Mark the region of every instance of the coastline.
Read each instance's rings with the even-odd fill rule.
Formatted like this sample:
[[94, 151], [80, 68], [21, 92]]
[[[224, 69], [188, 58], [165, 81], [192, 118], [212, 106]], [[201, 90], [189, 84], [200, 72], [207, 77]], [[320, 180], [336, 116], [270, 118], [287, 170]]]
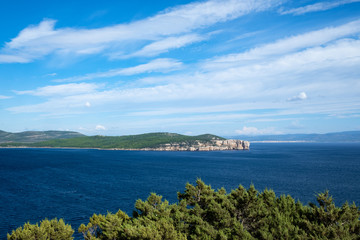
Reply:
[[250, 146], [250, 142], [241, 140], [234, 140], [228, 139], [230, 140], [212, 140], [209, 142], [203, 142], [198, 140], [193, 143], [181, 142], [160, 144], [153, 147], [131, 148], [111, 147], [105, 148], [97, 147], [59, 147], [53, 146], [55, 147], [39, 146], [40, 147], [23, 145], [15, 146], [1, 146], [4, 148], [38, 148], [71, 149], [85, 149], [112, 150], [135, 151], [213, 151], [236, 150], [249, 150]]
[[252, 141], [252, 143], [317, 143], [314, 141], [298, 140], [290, 141], [285, 141], [269, 140], [265, 140], [263, 141]]
[[37, 147], [21, 146], [9, 146], [3, 147], [5, 146], [0, 146], [0, 149], [84, 149], [101, 150], [110, 150], [112, 149], [96, 148], [90, 148], [72, 147]]
[[[36, 147], [20, 146], [8, 147], [4, 147], [0, 146], [0, 149], [65, 149], [84, 150], [97, 150], [116, 151], [145, 151], [164, 152], [197, 152], [216, 151], [240, 151], [242, 150], [232, 149], [226, 149], [218, 150], [220, 149], [210, 150], [192, 150], [194, 151], [188, 150], [162, 150], [154, 148], [155, 149], [145, 148], [138, 149], [130, 148], [94, 148], [68, 147]], [[248, 149], [242, 149], [245, 150], [250, 150]]]
[[[65, 149], [94, 150], [120, 151], [158, 151], [156, 152], [164, 151], [168, 152], [191, 151], [235, 151], [248, 150], [251, 148], [250, 147], [246, 149], [211, 149], [213, 150], [205, 149], [207, 150], [201, 149], [194, 150], [180, 149], [170, 149], [148, 148], [138, 148], [140, 149], [132, 148], [106, 148], [84, 147], [40, 147], [20, 146], [0, 146], [0, 149]], [[302, 143], [326, 144], [360, 144], [360, 142], [326, 142], [306, 141], [251, 141], [251, 143], [260, 144], [264, 143], [275, 144], [287, 143], [291, 144]]]

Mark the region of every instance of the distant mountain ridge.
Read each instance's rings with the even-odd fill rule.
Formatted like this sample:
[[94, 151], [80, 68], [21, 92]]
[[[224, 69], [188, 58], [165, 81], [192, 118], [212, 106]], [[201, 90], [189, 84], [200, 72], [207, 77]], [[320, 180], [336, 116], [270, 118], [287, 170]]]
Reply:
[[8, 143], [13, 142], [18, 143], [16, 142], [27, 143], [33, 143], [38, 142], [55, 139], [63, 139], [79, 137], [86, 136], [82, 134], [77, 132], [71, 131], [56, 131], [52, 130], [48, 131], [27, 131], [16, 133], [7, 132], [3, 131], [0, 130], [0, 143]]
[[252, 142], [281, 142], [286, 141], [290, 142], [294, 141], [315, 142], [324, 142], [322, 143], [334, 142], [338, 143], [343, 142], [360, 142], [360, 131], [347, 131], [343, 132], [337, 132], [321, 134], [295, 134], [273, 135], [256, 135], [258, 136], [250, 135], [243, 135], [233, 136], [230, 138], [237, 139], [245, 139]]

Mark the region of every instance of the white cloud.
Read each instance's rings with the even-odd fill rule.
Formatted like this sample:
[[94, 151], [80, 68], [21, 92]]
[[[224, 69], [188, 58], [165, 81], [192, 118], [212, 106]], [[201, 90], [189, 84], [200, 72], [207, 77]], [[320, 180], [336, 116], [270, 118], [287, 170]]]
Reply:
[[304, 92], [300, 92], [299, 94], [290, 98], [288, 98], [288, 101], [299, 101], [306, 100], [307, 98], [307, 94]]
[[4, 99], [8, 99], [13, 97], [8, 96], [0, 95], [0, 100]]
[[300, 124], [299, 120], [295, 120], [291, 122], [289, 126], [286, 127], [289, 129], [296, 129], [294, 130], [300, 129], [304, 129], [304, 126], [301, 124]]
[[53, 80], [56, 82], [66, 82], [75, 81], [90, 80], [100, 78], [106, 78], [118, 76], [134, 75], [143, 73], [160, 72], [168, 72], [180, 69], [183, 63], [175, 59], [163, 58], [159, 58], [161, 59], [156, 59], [144, 64], [141, 64], [133, 67], [125, 68], [113, 69], [105, 72], [91, 73], [82, 76], [78, 76], [67, 78]]
[[153, 60], [146, 64], [139, 65], [134, 67], [127, 68], [119, 70], [118, 73], [120, 75], [133, 75], [142, 73], [157, 72], [167, 72], [179, 69], [180, 66], [181, 68], [182, 63], [174, 59], [171, 59], [166, 58], [162, 59], [157, 59]]
[[96, 125], [95, 130], [99, 130], [98, 131], [102, 130], [106, 130], [106, 128], [104, 126], [100, 125]]
[[333, 1], [320, 2], [313, 4], [304, 6], [304, 7], [295, 8], [288, 10], [281, 10], [280, 13], [284, 15], [285, 14], [301, 15], [304, 14], [311, 12], [323, 11], [338, 7], [343, 5], [358, 2], [360, 2], [360, 0], [337, 0]]
[[[37, 112], [59, 114], [73, 113], [83, 110], [84, 102], [96, 102], [96, 106], [103, 106], [99, 108], [90, 108], [94, 111], [111, 111], [117, 109], [137, 109], [137, 104], [141, 104], [143, 108], [156, 106], [154, 113], [163, 104], [171, 102], [175, 109], [191, 106], [200, 108], [208, 105], [221, 104], [226, 102], [243, 103], [242, 110], [260, 108], [291, 107], [291, 102], [284, 106], [284, 99], [294, 92], [301, 92], [306, 88], [306, 94], [311, 94], [314, 100], [314, 94], [326, 93], [326, 99], [321, 101], [321, 111], [328, 112], [338, 111], [342, 107], [336, 108], [324, 101], [340, 97], [345, 98], [352, 98], [358, 95], [357, 90], [360, 86], [358, 79], [358, 67], [360, 63], [360, 40], [341, 40], [327, 46], [310, 48], [301, 52], [282, 56], [272, 61], [261, 64], [251, 64], [234, 68], [217, 69], [202, 73], [198, 72], [186, 75], [169, 75], [166, 82], [162, 76], [162, 81], [153, 86], [134, 85], [135, 87], [125, 89], [119, 88], [106, 89], [102, 90], [96, 89], [92, 92], [79, 92], [72, 95], [59, 95], [55, 98], [45, 91], [50, 100], [39, 104], [18, 106], [7, 109], [14, 112]], [[49, 87], [45, 87], [32, 91], [24, 91], [33, 94], [44, 95], [43, 90]], [[305, 112], [313, 112], [315, 108], [312, 104], [313, 108], [308, 107]], [[298, 113], [301, 109], [297, 109], [293, 114]], [[353, 101], [341, 104], [353, 104]], [[331, 75], [327, 74], [331, 68]], [[207, 108], [210, 113], [213, 109]], [[209, 103], [204, 105], [204, 101]]]
[[[291, 88], [296, 87], [296, 91], [301, 91], [307, 87], [313, 88], [315, 83], [329, 87], [333, 84], [339, 85], [339, 89], [345, 89], [349, 87], [349, 82], [341, 87], [342, 82], [338, 80], [344, 77], [355, 84], [357, 80], [358, 70], [358, 64], [360, 64], [360, 40], [356, 39], [342, 39], [326, 45], [309, 48], [298, 52], [285, 54], [269, 59], [264, 57], [255, 62], [249, 62], [243, 63], [233, 62], [226, 64], [209, 61], [205, 68], [207, 72], [202, 78], [210, 82], [222, 83], [229, 88], [239, 90], [238, 95], [247, 97], [256, 96], [259, 92], [264, 97], [267, 92], [275, 91], [278, 96], [282, 95], [284, 100], [288, 98], [284, 93], [290, 93], [283, 90], [286, 89], [292, 93]], [[332, 74], [328, 74], [330, 70]], [[320, 87], [319, 91], [323, 91]]]
[[66, 84], [50, 86], [41, 87], [34, 90], [24, 91], [16, 91], [14, 92], [20, 95], [25, 95], [23, 94], [29, 95], [47, 97], [51, 97], [68, 96], [82, 94], [90, 93], [95, 91], [95, 90], [99, 88], [99, 85], [95, 84], [83, 83], [73, 83], [69, 84]]
[[232, 54], [212, 59], [204, 64], [204, 67], [209, 68], [220, 67], [218, 68], [228, 67], [234, 65], [242, 65], [247, 62], [253, 63], [253, 62], [261, 60], [272, 60], [273, 57], [282, 56], [285, 54], [303, 50], [308, 48], [320, 46], [345, 37], [352, 37], [358, 35], [360, 32], [360, 20], [356, 20], [336, 27], [329, 27], [314, 31], [285, 38], [272, 43], [270, 43], [254, 48], [242, 53]]
[[205, 38], [197, 34], [191, 34], [187, 35], [174, 37], [170, 37], [159, 40], [147, 45], [140, 50], [129, 55], [125, 56], [123, 56], [124, 58], [138, 56], [145, 56], [149, 57], [151, 56], [155, 56], [161, 53], [168, 52], [169, 50], [183, 47], [186, 45], [204, 40]]
[[0, 54], [0, 63], [26, 63], [31, 62], [31, 58], [30, 60], [29, 58], [15, 55], [5, 54]]
[[7, 43], [8, 48], [19, 48], [32, 41], [35, 40], [51, 36], [56, 34], [55, 30], [54, 32], [54, 27], [56, 22], [55, 20], [47, 19], [43, 21], [38, 25], [33, 25], [26, 28], [19, 33], [18, 37], [14, 38], [11, 42]]
[[[234, 19], [252, 12], [263, 11], [279, 4], [282, 0], [211, 0], [204, 2], [197, 2], [168, 9], [152, 17], [126, 24], [121, 24], [95, 29], [61, 28], [55, 29], [56, 20], [46, 19], [39, 24], [30, 26], [24, 29], [3, 48], [0, 52], [0, 63], [21, 62], [19, 63], [29, 62], [52, 53], [95, 54], [105, 52], [123, 51], [125, 56], [131, 55], [133, 52], [127, 52], [129, 43], [133, 44], [137, 42], [141, 43], [154, 41], [141, 50], [135, 49], [136, 54], [148, 54], [153, 55], [157, 52], [160, 53], [193, 42], [200, 41], [202, 37], [195, 35], [183, 35], [212, 25], [216, 23], [223, 22]], [[167, 44], [167, 48], [158, 46], [162, 41]], [[176, 44], [168, 43], [172, 38], [175, 39]]]
[[[27, 113], [36, 112], [51, 115], [65, 115], [83, 113], [115, 112], [127, 118], [134, 119], [146, 116], [146, 119], [164, 116], [168, 119], [167, 125], [171, 122], [168, 117], [173, 116], [174, 124], [178, 124], [185, 119], [176, 119], [173, 115], [180, 114], [196, 115], [215, 114], [212, 116], [188, 118], [188, 122], [203, 122], [207, 119], [212, 122], [234, 121], [236, 117], [253, 121], [255, 116], [246, 111], [257, 111], [256, 115], [263, 119], [275, 119], [280, 116], [284, 118], [290, 118], [297, 114], [350, 114], [358, 112], [360, 101], [358, 91], [360, 87], [359, 75], [360, 55], [360, 40], [353, 31], [346, 31], [347, 27], [358, 26], [354, 22], [339, 27], [342, 31], [334, 27], [335, 31], [348, 32], [349, 35], [341, 34], [333, 40], [322, 43], [315, 43], [302, 45], [307, 47], [298, 49], [299, 43], [292, 40], [293, 45], [289, 44], [288, 49], [271, 57], [259, 57], [259, 61], [232, 62], [228, 65], [217, 66], [217, 61], [212, 58], [214, 67], [196, 68], [193, 72], [187, 71], [187, 73], [175, 72], [150, 79], [135, 79], [130, 86], [113, 87], [101, 86], [89, 92], [75, 92], [70, 95], [54, 95], [42, 93], [47, 87], [25, 92], [49, 98], [40, 103], [16, 106], [6, 109], [15, 113]], [[140, 65], [132, 68], [128, 68], [121, 74], [132, 74], [149, 71], [155, 68], [159, 63], [151, 67]], [[310, 95], [312, 101], [303, 101], [294, 108], [294, 103], [285, 100], [294, 95], [296, 99], [305, 99]], [[274, 114], [257, 114], [262, 110], [271, 112]], [[83, 107], [86, 102], [91, 103], [91, 108]], [[298, 40], [307, 39], [298, 34]], [[243, 111], [238, 114], [229, 114], [235, 111]], [[266, 132], [260, 128], [259, 132]], [[98, 74], [91, 77], [99, 77]], [[110, 74], [106, 72], [101, 74]]]
[[[242, 111], [251, 108], [255, 109], [267, 107], [264, 105], [260, 107], [254, 104], [250, 104], [245, 105], [240, 103], [235, 103], [233, 104], [215, 104], [203, 106], [181, 106], [174, 108], [175, 107], [167, 108], [159, 107], [155, 110], [146, 110], [134, 112], [127, 115], [132, 116], [142, 116], [140, 117], [149, 116], [147, 117], [154, 116], [159, 116], [177, 114], [192, 114], [197, 113], [201, 114], [206, 113], [216, 113], [229, 112]], [[243, 114], [244, 117], [250, 117], [254, 115], [248, 114]]]
[[[60, 95], [54, 100], [54, 89], [67, 89], [69, 85], [50, 86], [31, 91], [25, 91], [25, 93], [41, 96], [49, 96], [49, 101], [39, 104], [14, 107], [7, 109], [16, 112], [44, 112], [57, 113], [72, 112], [84, 107], [84, 102], [95, 102], [99, 106], [105, 106], [102, 110], [111, 109], [111, 105], [121, 108], [130, 108], [134, 104], [142, 103], [146, 106], [152, 106], [155, 101], [160, 107], [162, 102], [177, 102], [176, 108], [188, 106], [185, 101], [191, 100], [191, 105], [195, 107], [197, 102], [202, 102], [206, 101], [213, 105], [209, 98], [219, 104], [229, 101], [243, 102], [250, 110], [269, 102], [268, 109], [275, 105], [271, 102], [278, 98], [280, 102], [294, 92], [301, 92], [306, 89], [306, 95], [315, 92], [317, 95], [322, 92], [332, 99], [342, 95], [346, 97], [356, 96], [359, 85], [358, 76], [358, 67], [360, 63], [360, 40], [342, 40], [328, 46], [312, 48], [296, 53], [283, 56], [271, 62], [262, 64], [254, 64], [233, 68], [218, 69], [204, 73], [198, 73], [186, 75], [168, 75], [168, 82], [163, 81], [156, 85], [143, 87], [139, 85], [135, 87], [126, 89], [116, 88], [100, 90], [96, 89], [97, 85], [90, 85], [93, 92], [80, 91], [71, 95]], [[304, 94], [300, 94], [297, 98], [304, 98]], [[327, 74], [331, 68], [331, 75]], [[58, 105], [61, 109], [53, 107]], [[248, 104], [253, 102], [257, 104]]]
[[278, 134], [281, 132], [274, 130], [276, 129], [272, 127], [261, 129], [259, 129], [255, 127], [248, 127], [244, 126], [241, 130], [238, 130], [234, 131], [238, 134], [243, 135], [256, 135], [273, 134]]
[[56, 73], [50, 73], [48, 74], [44, 75], [46, 76], [56, 76], [58, 74]]
[[87, 107], [91, 107], [91, 106], [90, 102], [86, 102], [85, 105]]

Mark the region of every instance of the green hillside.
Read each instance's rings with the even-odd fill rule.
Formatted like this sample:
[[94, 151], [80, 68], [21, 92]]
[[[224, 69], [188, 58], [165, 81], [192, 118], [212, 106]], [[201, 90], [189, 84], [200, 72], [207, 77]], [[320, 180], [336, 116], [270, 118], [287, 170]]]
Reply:
[[18, 142], [25, 143], [33, 143], [38, 142], [55, 139], [63, 139], [79, 137], [84, 136], [83, 134], [77, 132], [69, 131], [28, 131], [16, 133], [7, 132], [3, 131], [0, 130], [0, 143], [11, 143], [9, 142], [18, 143]]
[[34, 143], [27, 144], [21, 143], [15, 143], [1, 144], [1, 146], [18, 146], [41, 147], [64, 147], [87, 148], [98, 148], [109, 149], [114, 148], [131, 149], [152, 148], [157, 147], [163, 144], [174, 143], [180, 143], [191, 144], [198, 140], [204, 142], [208, 142], [212, 140], [221, 139], [225, 139], [214, 135], [207, 134], [196, 136], [190, 136], [182, 135], [174, 133], [149, 133], [147, 134], [134, 135], [122, 136], [85, 136], [73, 138], [65, 139], [56, 139]]

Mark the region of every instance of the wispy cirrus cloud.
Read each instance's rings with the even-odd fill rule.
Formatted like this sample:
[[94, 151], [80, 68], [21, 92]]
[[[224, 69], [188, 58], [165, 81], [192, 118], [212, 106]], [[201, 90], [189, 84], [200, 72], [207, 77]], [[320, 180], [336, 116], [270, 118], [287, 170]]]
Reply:
[[258, 135], [275, 134], [281, 134], [281, 132], [277, 131], [276, 131], [274, 127], [265, 128], [263, 129], [259, 129], [255, 127], [249, 127], [245, 126], [240, 130], [238, 130], [234, 131], [238, 134], [243, 135]]
[[13, 97], [8, 96], [0, 95], [0, 100], [4, 99], [8, 99]]
[[144, 64], [141, 64], [133, 67], [114, 69], [105, 72], [91, 73], [81, 76], [76, 76], [67, 78], [59, 79], [54, 80], [54, 82], [72, 82], [77, 81], [90, 80], [100, 78], [108, 78], [118, 76], [126, 76], [139, 74], [146, 73], [157, 72], [161, 72], [165, 73], [177, 70], [181, 68], [183, 64], [179, 61], [175, 59], [162, 58], [160, 59], [156, 59]]
[[230, 66], [233, 64], [242, 65], [246, 62], [269, 60], [273, 59], [273, 57], [282, 56], [286, 54], [297, 52], [309, 48], [326, 44], [335, 40], [350, 37], [358, 36], [360, 32], [360, 20], [356, 20], [336, 27], [329, 27], [289, 37], [284, 38], [271, 43], [269, 43], [256, 47], [244, 52], [231, 54], [225, 56], [217, 57], [206, 62], [205, 61], [204, 67], [212, 68], [216, 66], [216, 65], [221, 68]]
[[302, 15], [307, 13], [320, 11], [324, 11], [341, 6], [347, 4], [358, 2], [360, 2], [360, 0], [337, 0], [333, 1], [328, 1], [320, 2], [313, 4], [307, 5], [302, 7], [290, 9], [288, 10], [282, 10], [279, 12], [283, 15], [288, 14], [298, 15]]
[[[220, 107], [216, 110], [205, 106], [211, 106], [215, 103], [208, 99], [212, 99], [219, 104], [229, 102], [243, 102], [236, 108], [242, 111], [263, 108], [276, 108], [291, 107], [292, 101], [287, 101], [289, 94], [302, 99], [307, 99], [302, 92], [306, 91], [306, 97], [309, 92], [316, 96], [312, 99], [321, 100], [323, 111], [339, 111], [326, 102], [330, 99], [337, 98], [347, 91], [347, 97], [352, 98], [356, 96], [359, 85], [356, 69], [360, 62], [360, 54], [357, 50], [360, 46], [360, 40], [341, 40], [327, 46], [310, 48], [297, 53], [287, 54], [272, 61], [261, 64], [250, 64], [246, 66], [241, 66], [222, 69], [207, 70], [201, 73], [197, 72], [186, 76], [177, 74], [168, 76], [169, 81], [152, 86], [138, 86], [131, 88], [98, 88], [98, 85], [72, 84], [45, 87], [30, 91], [23, 91], [22, 94], [29, 94], [39, 96], [48, 96], [49, 100], [39, 104], [18, 106], [7, 109], [13, 112], [38, 112], [60, 114], [68, 112], [84, 111], [85, 103], [90, 102], [94, 111], [111, 111], [115, 109], [126, 109], [131, 112], [139, 104], [145, 108], [151, 107], [156, 115], [170, 113], [174, 114], [184, 111], [179, 109], [188, 108], [188, 104], [194, 107], [202, 108], [204, 112], [218, 111], [231, 111], [231, 107]], [[61, 95], [67, 93], [73, 86], [85, 86], [73, 94]], [[157, 110], [170, 102], [174, 107], [168, 111]], [[316, 108], [310, 106], [306, 111], [314, 112]], [[330, 68], [332, 72], [331, 76], [327, 75]], [[302, 110], [298, 109], [293, 114], [297, 114]], [[342, 77], [346, 75], [346, 82]], [[353, 71], [353, 76], [348, 74]], [[318, 96], [323, 93], [324, 97]], [[279, 99], [275, 103], [274, 99]]]
[[[346, 114], [354, 116], [359, 112], [359, 98], [358, 91], [360, 87], [359, 74], [360, 56], [359, 21], [354, 21], [340, 26], [326, 28], [271, 42], [248, 51], [208, 59], [205, 64], [199, 63], [193, 70], [169, 72], [158, 77], [152, 75], [151, 84], [143, 83], [144, 79], [135, 78], [130, 87], [100, 85], [82, 86], [87, 90], [75, 92], [71, 94], [52, 94], [57, 85], [22, 92], [45, 98], [41, 103], [12, 106], [6, 109], [14, 113], [39, 113], [48, 116], [63, 116], [82, 113], [98, 115], [102, 113], [116, 113], [116, 119], [128, 119], [120, 123], [127, 127], [149, 126], [156, 127], [161, 126], [215, 124], [221, 125], [242, 121], [241, 126], [252, 121], [255, 125], [247, 125], [258, 129], [240, 129], [240, 131], [254, 132], [265, 134], [267, 128], [255, 124], [281, 118], [293, 121], [300, 115], [309, 114]], [[146, 66], [129, 68], [123, 74], [134, 74], [150, 70]], [[67, 89], [71, 84], [61, 84], [59, 88]], [[300, 101], [288, 101], [291, 96]], [[253, 54], [249, 60], [244, 55]], [[239, 129], [239, 124], [237, 124], [233, 129]], [[107, 129], [112, 127], [106, 123]]]
[[32, 60], [25, 56], [20, 56], [14, 55], [18, 53], [8, 54], [1, 54], [0, 52], [0, 63], [25, 63], [32, 62], [30, 61]]
[[22, 91], [14, 91], [16, 94], [21, 95], [30, 95], [44, 97], [51, 97], [49, 98], [68, 96], [81, 94], [94, 92], [95, 90], [99, 88], [99, 84], [81, 83], [72, 83], [68, 84], [56, 85], [41, 87], [34, 90]]
[[[279, 4], [281, 0], [211, 0], [203, 2], [197, 2], [171, 8], [145, 19], [128, 23], [94, 29], [64, 28], [55, 28], [56, 21], [51, 19], [45, 19], [40, 24], [27, 27], [20, 32], [17, 37], [6, 43], [5, 47], [0, 52], [0, 63], [8, 63], [17, 62], [21, 63], [30, 62], [50, 54], [70, 54], [74, 55], [95, 54], [102, 54], [111, 56], [110, 52], [117, 52], [117, 57], [134, 55], [135, 56], [153, 56], [184, 45], [203, 40], [201, 36], [195, 34], [191, 35], [195, 30], [202, 29], [220, 22], [225, 22], [253, 12], [264, 11]], [[133, 44], [139, 42], [138, 47], [129, 52], [127, 47], [130, 42]], [[144, 47], [145, 42], [149, 43]]]
[[[120, 58], [126, 58], [138, 56], [142, 56], [149, 57], [158, 55], [162, 53], [167, 52], [172, 49], [180, 48], [189, 44], [202, 41], [207, 38], [203, 37], [205, 36], [201, 36], [198, 34], [189, 34], [187, 35], [172, 37], [165, 38], [158, 41], [155, 41], [147, 45], [138, 51], [135, 52], [128, 55], [122, 56], [120, 54]], [[113, 58], [117, 58], [117, 53], [109, 55]]]

